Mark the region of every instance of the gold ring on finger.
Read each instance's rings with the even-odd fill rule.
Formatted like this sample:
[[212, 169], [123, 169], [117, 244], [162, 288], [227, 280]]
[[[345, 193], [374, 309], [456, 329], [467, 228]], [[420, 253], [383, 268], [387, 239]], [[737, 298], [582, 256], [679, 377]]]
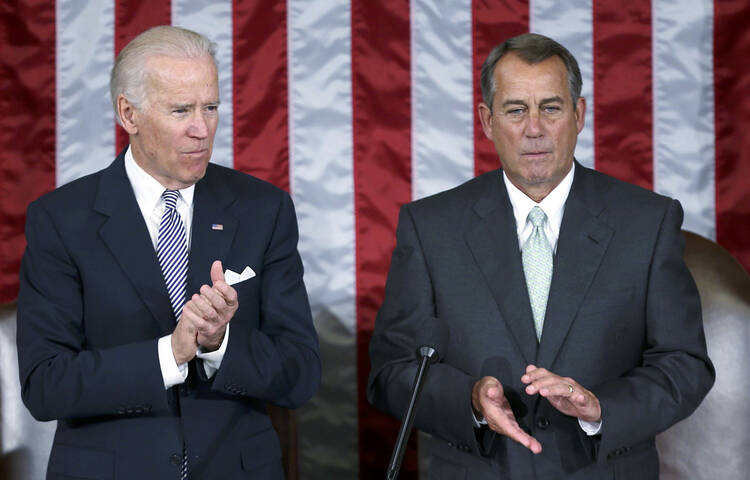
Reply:
[[573, 384], [568, 384], [568, 388], [569, 392], [570, 393], [572, 394], [574, 390], [573, 386], [571, 385]]

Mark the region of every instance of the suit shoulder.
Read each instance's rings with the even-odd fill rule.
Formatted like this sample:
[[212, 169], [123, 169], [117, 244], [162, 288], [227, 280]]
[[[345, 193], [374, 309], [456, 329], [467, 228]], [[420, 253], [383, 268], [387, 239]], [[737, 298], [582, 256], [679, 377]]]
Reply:
[[609, 206], [615, 206], [619, 205], [629, 210], [636, 209], [659, 208], [666, 208], [674, 199], [628, 182], [624, 181], [600, 172], [586, 168], [585, 171], [590, 177], [596, 188]]
[[454, 211], [459, 212], [475, 202], [484, 194], [489, 186], [494, 182], [501, 182], [500, 170], [494, 170], [468, 180], [460, 185], [409, 203], [407, 208], [421, 215], [428, 215], [432, 214], [445, 215]]
[[92, 204], [96, 195], [100, 177], [105, 169], [86, 175], [58, 187], [53, 190], [42, 195], [31, 203], [30, 206], [37, 205], [53, 214], [62, 214], [76, 209], [76, 207], [81, 207]]
[[216, 184], [218, 188], [233, 192], [234, 194], [243, 196], [273, 198], [288, 196], [287, 192], [271, 183], [246, 173], [234, 169], [211, 163], [207, 168], [207, 172], [205, 177], [206, 181]]

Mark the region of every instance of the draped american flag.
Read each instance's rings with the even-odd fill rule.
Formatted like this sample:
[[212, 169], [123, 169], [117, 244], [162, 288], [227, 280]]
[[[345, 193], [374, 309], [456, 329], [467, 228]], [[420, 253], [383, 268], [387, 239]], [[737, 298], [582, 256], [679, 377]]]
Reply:
[[[579, 137], [576, 156], [582, 164], [681, 200], [685, 213], [685, 228], [717, 241], [750, 268], [750, 37], [748, 0], [286, 0], [97, 0], [4, 0], [0, 10], [0, 303], [11, 303], [16, 295], [27, 203], [44, 192], [108, 165], [128, 139], [115, 124], [108, 91], [109, 73], [116, 55], [136, 34], [153, 25], [172, 24], [199, 31], [217, 43], [221, 98], [220, 119], [212, 161], [264, 178], [291, 192], [297, 209], [306, 283], [321, 344], [324, 371], [322, 391], [298, 413], [301, 478], [382, 478], [398, 424], [367, 405], [363, 391], [369, 369], [367, 346], [384, 289], [400, 204], [443, 190], [500, 165], [491, 143], [483, 137], [477, 115], [479, 67], [492, 47], [507, 37], [533, 30], [561, 41], [579, 59], [587, 102], [586, 127]], [[5, 327], [0, 352], [3, 403], [2, 453], [37, 439], [42, 472], [50, 440], [19, 404], [13, 337]], [[418, 468], [413, 441], [401, 478], [416, 478]], [[14, 324], [14, 307], [5, 305], [0, 325]]]

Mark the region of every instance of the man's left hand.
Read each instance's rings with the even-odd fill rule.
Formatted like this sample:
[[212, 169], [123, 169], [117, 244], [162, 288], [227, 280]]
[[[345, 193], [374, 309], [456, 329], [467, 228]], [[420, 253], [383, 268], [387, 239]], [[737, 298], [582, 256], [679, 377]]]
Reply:
[[227, 325], [234, 315], [238, 308], [238, 298], [235, 289], [228, 285], [225, 280], [221, 262], [217, 260], [213, 262], [210, 273], [213, 286], [203, 285], [200, 289], [200, 294], [194, 294], [183, 309], [183, 316], [194, 324], [198, 333], [197, 340], [199, 345], [206, 351], [212, 351], [219, 348], [223, 340]]
[[601, 420], [601, 408], [598, 398], [591, 392], [569, 377], [561, 377], [543, 368], [538, 368], [533, 365], [528, 365], [525, 373], [520, 380], [527, 385], [525, 390], [528, 395], [539, 394], [547, 399], [551, 405], [564, 414], [578, 418], [584, 421], [595, 422]]

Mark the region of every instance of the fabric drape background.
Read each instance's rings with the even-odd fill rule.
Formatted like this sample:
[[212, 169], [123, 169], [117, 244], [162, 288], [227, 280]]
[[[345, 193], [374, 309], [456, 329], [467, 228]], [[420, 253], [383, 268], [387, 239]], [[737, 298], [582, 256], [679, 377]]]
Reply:
[[[324, 373], [322, 391], [298, 413], [301, 479], [381, 478], [387, 464], [398, 425], [365, 403], [364, 386], [369, 368], [367, 346], [383, 292], [400, 204], [449, 188], [500, 165], [490, 142], [483, 138], [475, 107], [480, 98], [478, 70], [491, 47], [512, 35], [532, 31], [549, 35], [567, 46], [580, 61], [587, 103], [586, 126], [580, 137], [575, 157], [583, 164], [680, 200], [686, 212], [684, 228], [717, 241], [750, 270], [750, 62], [750, 0], [581, 0], [561, 2], [550, 0], [215, 0], [105, 0], [87, 3], [73, 0], [9, 0], [0, 5], [0, 304], [0, 463], [32, 464], [41, 478], [55, 425], [36, 423], [21, 404], [15, 354], [15, 308], [26, 205], [42, 193], [108, 165], [127, 139], [114, 122], [107, 81], [117, 52], [141, 30], [157, 24], [172, 24], [197, 30], [217, 42], [221, 97], [220, 121], [212, 160], [268, 180], [292, 192], [298, 214], [305, 278], [321, 343]], [[413, 441], [401, 478], [418, 478], [418, 442]]]

